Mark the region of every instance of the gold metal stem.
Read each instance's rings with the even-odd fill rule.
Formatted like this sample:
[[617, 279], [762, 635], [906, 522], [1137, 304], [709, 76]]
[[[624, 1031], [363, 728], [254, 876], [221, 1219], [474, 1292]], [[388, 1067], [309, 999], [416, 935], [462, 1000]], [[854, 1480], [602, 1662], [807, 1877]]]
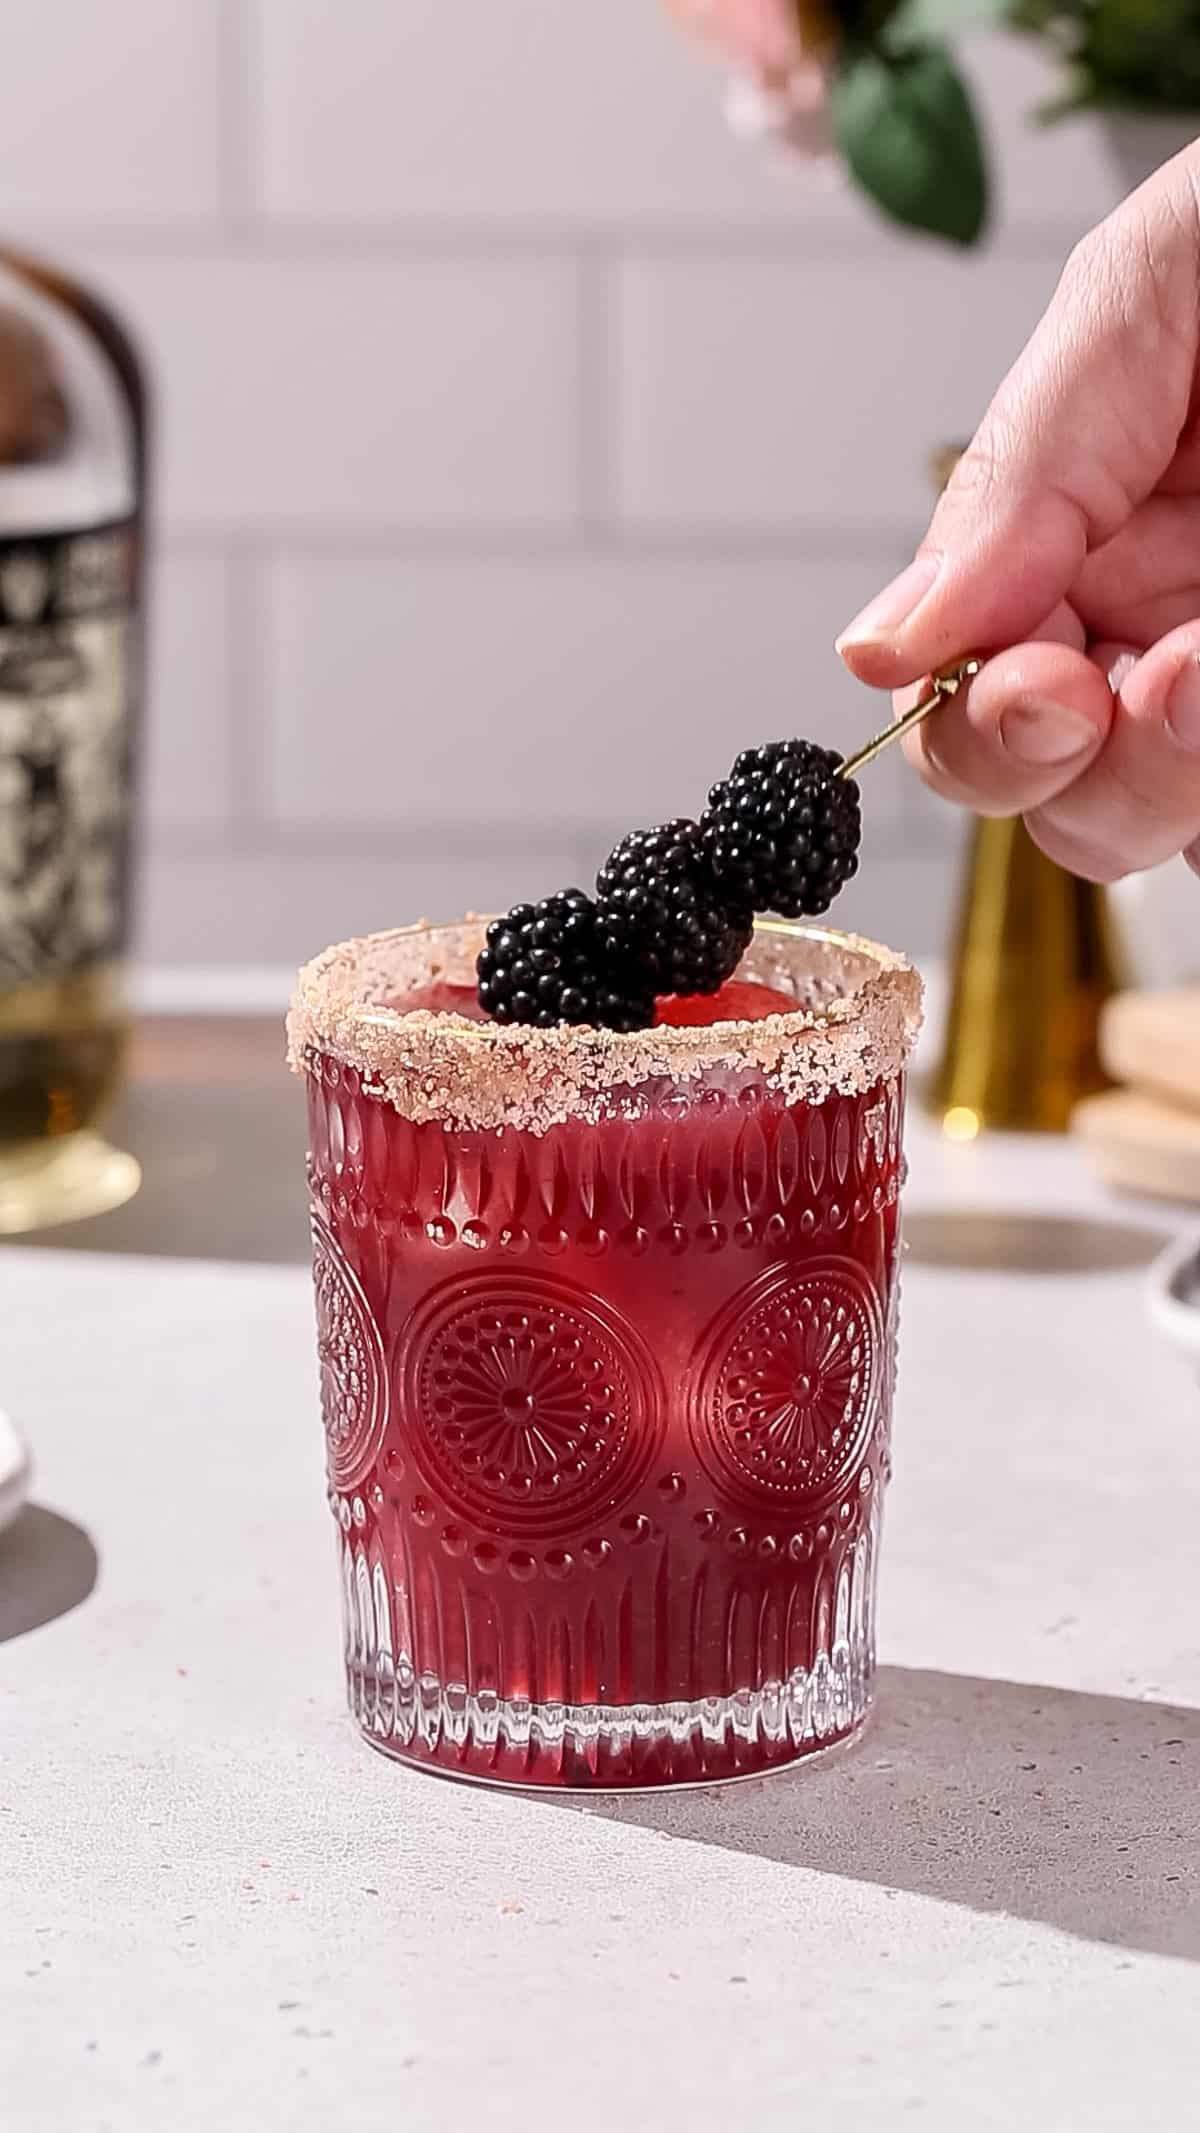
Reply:
[[942, 703], [950, 700], [979, 673], [982, 661], [975, 657], [966, 657], [931, 677], [929, 690], [912, 708], [869, 741], [841, 766], [839, 774], [844, 779], [853, 779], [885, 749], [901, 738], [920, 723]]

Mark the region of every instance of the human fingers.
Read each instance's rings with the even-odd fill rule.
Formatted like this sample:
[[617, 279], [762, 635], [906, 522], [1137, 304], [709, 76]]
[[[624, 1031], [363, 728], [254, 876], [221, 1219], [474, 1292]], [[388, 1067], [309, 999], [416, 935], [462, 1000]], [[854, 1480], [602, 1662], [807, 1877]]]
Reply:
[[906, 753], [928, 783], [944, 797], [984, 815], [1013, 815], [1042, 805], [1083, 773], [1104, 746], [1112, 714], [1112, 696], [1102, 673], [1077, 645], [1035, 642], [1017, 646], [987, 661], [967, 692], [947, 702], [907, 738]]
[[1112, 539], [1169, 466], [1187, 417], [1195, 374], [1198, 331], [1195, 258], [1200, 229], [1196, 189], [1199, 148], [1178, 158], [1078, 247], [1038, 328], [1002, 385], [941, 498], [925, 539], [912, 563], [842, 632], [837, 649], [858, 678], [878, 686], [902, 686], [967, 651], [1024, 642], [1069, 592], [1088, 553]]
[[1106, 742], [1082, 774], [1025, 813], [1032, 836], [1049, 856], [1090, 880], [1111, 881], [1192, 849], [1200, 832], [1200, 621], [1193, 621], [1171, 633], [1133, 663], [1121, 682]]

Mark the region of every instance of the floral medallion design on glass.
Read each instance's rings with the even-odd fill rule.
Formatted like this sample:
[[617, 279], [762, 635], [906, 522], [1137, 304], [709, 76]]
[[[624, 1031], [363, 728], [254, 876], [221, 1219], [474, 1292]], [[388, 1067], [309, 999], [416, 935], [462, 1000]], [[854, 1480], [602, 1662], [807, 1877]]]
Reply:
[[583, 1292], [563, 1282], [516, 1274], [506, 1277], [483, 1275], [450, 1283], [434, 1296], [406, 1340], [405, 1405], [416, 1456], [446, 1500], [488, 1529], [551, 1533], [585, 1519], [601, 1506], [615, 1508], [643, 1478], [661, 1428], [663, 1406], [654, 1366], [630, 1327]]
[[387, 1424], [388, 1394], [381, 1339], [363, 1290], [322, 1215], [312, 1214], [313, 1256], [321, 1404], [326, 1438], [328, 1471], [335, 1488], [351, 1489], [367, 1474], [381, 1448]]
[[698, 1454], [714, 1481], [735, 1500], [805, 1510], [839, 1491], [865, 1453], [878, 1408], [882, 1338], [878, 1301], [859, 1267], [851, 1260], [831, 1257], [802, 1267], [772, 1269], [725, 1309], [712, 1332], [693, 1407], [692, 1427]]

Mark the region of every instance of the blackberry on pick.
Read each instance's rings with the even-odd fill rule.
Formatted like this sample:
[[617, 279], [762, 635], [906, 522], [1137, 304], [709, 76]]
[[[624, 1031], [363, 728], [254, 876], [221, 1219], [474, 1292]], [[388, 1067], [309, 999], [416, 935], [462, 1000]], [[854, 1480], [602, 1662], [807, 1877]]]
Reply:
[[607, 950], [644, 972], [656, 995], [712, 994], [733, 974], [752, 935], [752, 909], [739, 895], [718, 887], [705, 856], [698, 824], [682, 817], [650, 829], [631, 832], [616, 845], [597, 877], [600, 931]]
[[485, 946], [477, 958], [480, 1006], [497, 1022], [548, 1028], [562, 1023], [631, 1030], [650, 1025], [654, 1010], [653, 986], [641, 970], [607, 948], [601, 937], [596, 904], [581, 890], [573, 887], [534, 904], [519, 904], [488, 926]]
[[861, 827], [858, 786], [838, 776], [842, 756], [803, 740], [788, 740], [741, 752], [729, 777], [711, 788], [709, 808], [700, 821], [704, 848], [719, 889], [761, 911], [773, 911], [790, 918], [821, 916], [856, 870]]

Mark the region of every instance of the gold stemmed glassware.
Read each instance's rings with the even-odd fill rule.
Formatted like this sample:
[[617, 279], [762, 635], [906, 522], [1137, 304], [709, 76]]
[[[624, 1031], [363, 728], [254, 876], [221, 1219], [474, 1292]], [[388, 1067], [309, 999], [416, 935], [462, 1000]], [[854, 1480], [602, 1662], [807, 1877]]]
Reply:
[[[1101, 888], [1070, 875], [1039, 851], [1020, 818], [978, 818], [973, 827], [949, 960], [946, 1018], [941, 1058], [927, 1090], [927, 1102], [951, 1139], [970, 1140], [984, 1127], [1030, 1131], [1064, 1131], [1077, 1102], [1107, 1085], [1096, 1043], [1103, 1003], [1125, 982], [1124, 961], [1109, 901]], [[953, 697], [980, 672], [981, 659], [967, 656], [938, 672], [914, 707], [855, 753], [840, 774], [852, 778], [884, 749]]]

